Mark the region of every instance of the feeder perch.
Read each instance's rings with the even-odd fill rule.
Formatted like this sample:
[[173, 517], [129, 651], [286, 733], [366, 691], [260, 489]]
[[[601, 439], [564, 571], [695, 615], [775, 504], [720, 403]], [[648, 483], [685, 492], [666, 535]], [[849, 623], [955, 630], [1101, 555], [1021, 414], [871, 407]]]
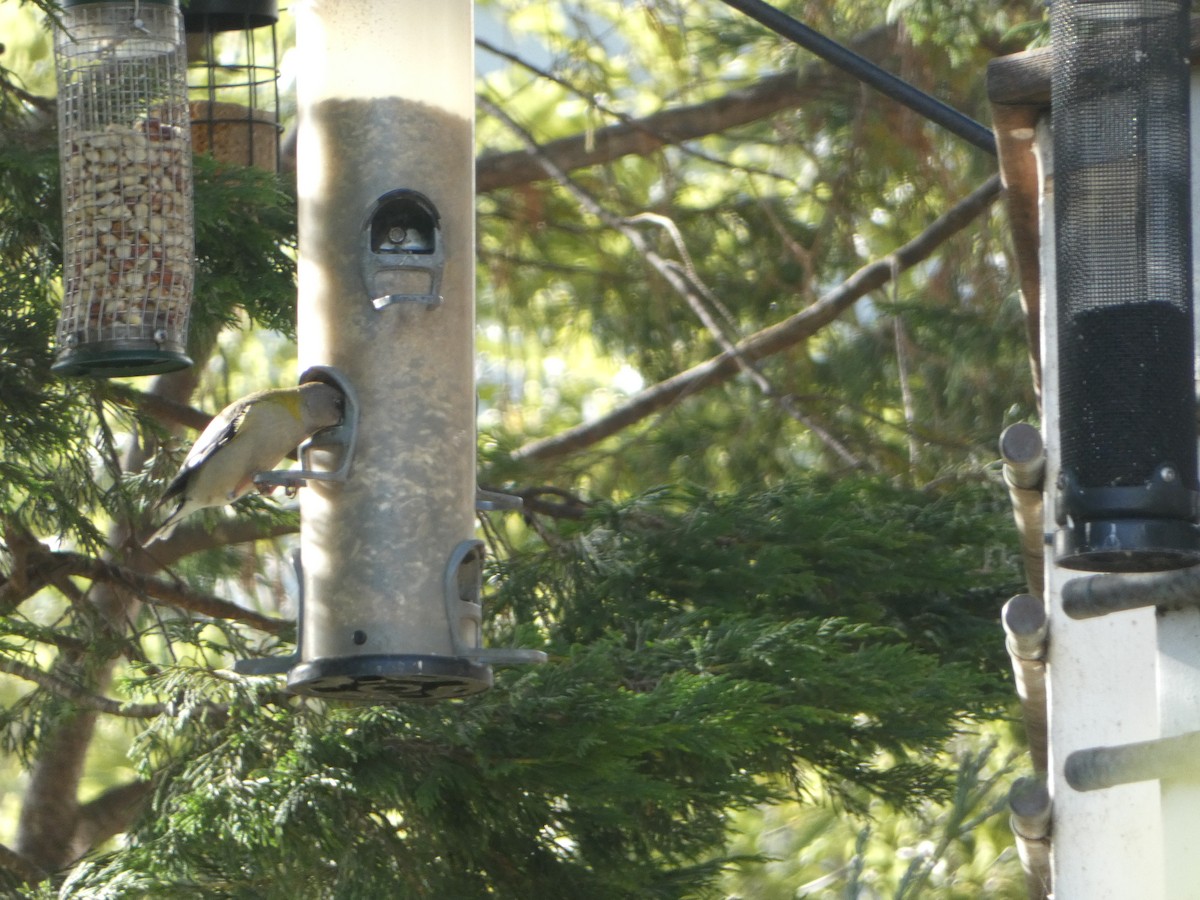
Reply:
[[65, 0], [55, 42], [63, 213], [64, 283], [54, 371], [60, 374], [110, 376], [157, 374], [190, 366], [185, 350], [193, 280], [192, 155], [188, 124], [182, 20], [176, 0], [146, 0], [83, 3]]
[[190, 0], [183, 14], [187, 37], [189, 95], [193, 145], [196, 153], [206, 153], [223, 162], [277, 171], [279, 156], [279, 126], [278, 55], [275, 27], [278, 20], [277, 0]]
[[297, 452], [299, 467], [295, 469], [277, 470], [261, 472], [254, 476], [254, 484], [261, 487], [284, 487], [290, 494], [307, 484], [309, 480], [328, 482], [345, 482], [349, 476], [358, 431], [359, 407], [357, 395], [348, 379], [334, 368], [314, 366], [304, 372], [299, 380], [301, 384], [318, 381], [331, 385], [342, 393], [345, 405], [342, 422], [334, 427], [322, 429], [301, 444]]

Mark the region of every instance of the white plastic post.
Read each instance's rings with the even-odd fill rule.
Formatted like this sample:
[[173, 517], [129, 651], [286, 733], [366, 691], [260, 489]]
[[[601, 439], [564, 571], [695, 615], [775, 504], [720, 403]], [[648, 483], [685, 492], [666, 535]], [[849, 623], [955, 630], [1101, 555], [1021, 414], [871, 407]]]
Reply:
[[[1164, 897], [1163, 832], [1158, 784], [1150, 781], [1085, 792], [1077, 791], [1067, 784], [1063, 764], [1074, 750], [1148, 740], [1159, 736], [1156, 679], [1156, 625], [1154, 608], [1132, 610], [1084, 620], [1070, 619], [1062, 609], [1061, 594], [1063, 584], [1084, 574], [1056, 566], [1050, 552], [1046, 556], [1046, 598], [1049, 621], [1048, 697], [1050, 732], [1049, 765], [1053, 815], [1052, 834], [1053, 889], [1056, 900], [1153, 900]], [[1060, 468], [1056, 298], [1052, 145], [1048, 118], [1042, 118], [1037, 137], [1041, 190], [1040, 209], [1042, 292], [1043, 423], [1046, 452], [1048, 500], [1052, 499]], [[1052, 535], [1056, 528], [1054, 502], [1045, 503], [1045, 532]]]
[[[1158, 619], [1158, 703], [1162, 737], [1167, 737], [1200, 731], [1200, 609], [1192, 608], [1165, 612]], [[1189, 900], [1200, 895], [1200, 762], [1199, 758], [1194, 765], [1192, 778], [1172, 778], [1160, 782], [1166, 900]], [[1200, 271], [1200, 249], [1196, 234], [1196, 210], [1200, 209], [1200, 183], [1197, 178], [1200, 168], [1200, 76], [1193, 71], [1191, 82], [1190, 107], [1191, 145], [1192, 251], [1193, 291]]]
[[[1062, 586], [1069, 580], [1088, 576], [1060, 569], [1049, 563], [1047, 596], [1051, 621], [1050, 680], [1054, 895], [1062, 900], [1136, 897], [1148, 900], [1194, 900], [1200, 884], [1200, 764], [1191, 748], [1200, 732], [1200, 607], [1162, 610], [1147, 607], [1073, 621], [1062, 611]], [[1059, 461], [1057, 437], [1057, 373], [1047, 349], [1055, 345], [1053, 224], [1046, 198], [1054, 187], [1045, 125], [1039, 132], [1043, 191], [1044, 380], [1049, 477], [1056, 477]], [[1063, 764], [1073, 752], [1099, 747], [1114, 748], [1123, 762], [1101, 772], [1106, 777], [1124, 770], [1146, 780], [1079, 793], [1066, 782]], [[1193, 74], [1191, 91], [1192, 169], [1200, 172], [1200, 78]], [[1193, 283], [1200, 272], [1200, 249], [1193, 240]], [[1200, 208], [1200, 192], [1194, 177], [1191, 186], [1193, 210]], [[1048, 510], [1047, 529], [1054, 528], [1053, 510]], [[1146, 579], [1147, 593], [1158, 579]], [[1185, 603], [1184, 590], [1172, 599]]]

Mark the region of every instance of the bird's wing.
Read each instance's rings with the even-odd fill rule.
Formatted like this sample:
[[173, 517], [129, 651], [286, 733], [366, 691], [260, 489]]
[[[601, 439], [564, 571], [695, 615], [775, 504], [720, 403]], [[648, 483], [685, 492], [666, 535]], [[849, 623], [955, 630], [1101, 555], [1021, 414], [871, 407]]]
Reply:
[[231, 441], [237, 434], [252, 403], [241, 401], [212, 419], [193, 445], [183, 462], [179, 471], [168, 486], [159, 502], [160, 506], [183, 491], [193, 471]]

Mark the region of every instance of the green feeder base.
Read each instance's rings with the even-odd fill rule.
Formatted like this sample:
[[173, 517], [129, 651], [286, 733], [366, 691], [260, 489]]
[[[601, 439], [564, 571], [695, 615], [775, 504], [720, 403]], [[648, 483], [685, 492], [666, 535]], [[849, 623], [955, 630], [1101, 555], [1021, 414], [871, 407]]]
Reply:
[[52, 371], [59, 375], [107, 377], [155, 375], [184, 369], [192, 365], [192, 361], [181, 349], [150, 340], [144, 341], [116, 341], [98, 342], [63, 350], [51, 367]]

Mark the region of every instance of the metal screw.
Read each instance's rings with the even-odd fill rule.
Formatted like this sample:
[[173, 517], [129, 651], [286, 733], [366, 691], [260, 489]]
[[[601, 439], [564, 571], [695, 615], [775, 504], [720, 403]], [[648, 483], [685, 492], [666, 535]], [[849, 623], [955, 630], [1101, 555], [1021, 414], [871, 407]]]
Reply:
[[361, 630], [355, 630], [352, 635], [352, 640], [355, 645], [363, 645], [367, 640], [367, 636], [365, 632]]
[[1161, 480], [1168, 483], [1175, 481], [1177, 477], [1177, 473], [1174, 468], [1165, 465], [1160, 471]]

